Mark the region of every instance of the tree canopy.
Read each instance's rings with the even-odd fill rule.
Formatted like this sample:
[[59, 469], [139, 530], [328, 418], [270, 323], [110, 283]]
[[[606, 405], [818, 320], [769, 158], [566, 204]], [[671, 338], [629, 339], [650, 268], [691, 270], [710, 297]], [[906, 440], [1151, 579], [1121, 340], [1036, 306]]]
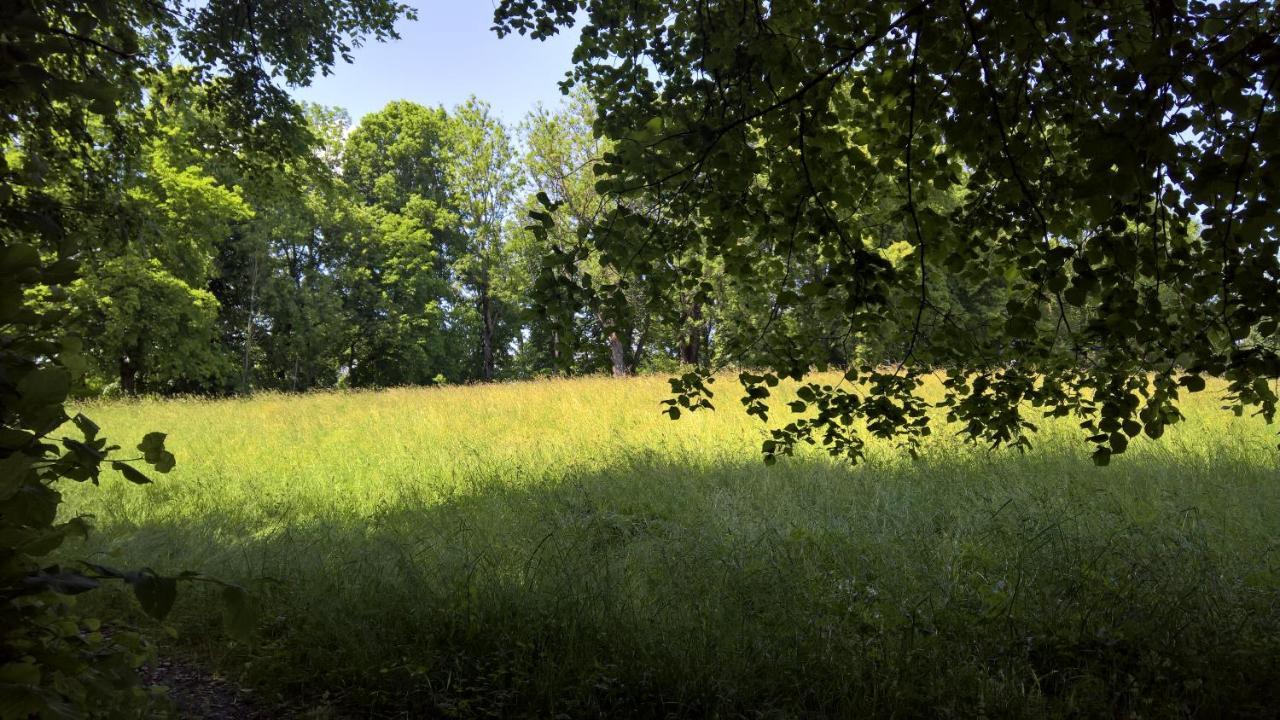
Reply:
[[[0, 385], [0, 683], [0, 717], [128, 717], [145, 712], [148, 694], [138, 688], [137, 666], [149, 654], [147, 640], [123, 622], [102, 634], [98, 621], [79, 617], [67, 597], [116, 579], [131, 585], [143, 611], [162, 618], [173, 605], [178, 581], [207, 581], [222, 585], [233, 626], [245, 626], [245, 590], [192, 572], [166, 577], [148, 568], [123, 572], [96, 563], [62, 568], [47, 557], [68, 539], [88, 533], [89, 519], [60, 514], [59, 482], [97, 482], [107, 467], [132, 483], [151, 482], [138, 464], [167, 473], [176, 462], [161, 432], [147, 433], [136, 446], [139, 456], [126, 458], [85, 415], [69, 416], [64, 402], [98, 358], [119, 360], [121, 380], [135, 381], [146, 373], [166, 379], [212, 375], [218, 360], [208, 349], [216, 330], [217, 303], [206, 287], [215, 269], [211, 249], [253, 216], [231, 174], [254, 170], [236, 160], [270, 156], [278, 164], [308, 148], [299, 110], [279, 83], [303, 83], [368, 37], [389, 38], [408, 7], [386, 0], [293, 4], [235, 1], [191, 4], [145, 0], [18, 0], [0, 5]], [[189, 101], [218, 120], [202, 124], [180, 110]], [[68, 328], [72, 325], [93, 336], [92, 347]], [[243, 148], [239, 157], [221, 155], [214, 148]], [[169, 61], [179, 53], [187, 66], [175, 72]]]
[[[612, 144], [597, 172], [599, 191], [619, 198], [590, 243], [654, 296], [682, 278], [666, 259], [693, 251], [722, 265], [731, 283], [767, 292], [771, 319], [800, 309], [817, 323], [771, 322], [757, 329], [767, 373], [741, 375], [747, 408], [766, 419], [770, 386], [828, 365], [826, 339], [890, 335], [883, 353], [847, 370], [845, 384], [806, 384], [794, 413], [763, 446], [767, 456], [790, 452], [796, 441], [822, 442], [838, 455], [860, 456], [858, 425], [913, 449], [933, 425], [917, 392], [921, 372], [946, 371], [946, 415], [974, 440], [1024, 445], [1035, 424], [1027, 403], [1051, 415], [1076, 415], [1103, 465], [1141, 431], [1156, 439], [1178, 417], [1178, 395], [1203, 389], [1205, 373], [1227, 378], [1231, 408], [1274, 416], [1280, 363], [1275, 344], [1280, 297], [1277, 236], [1280, 136], [1274, 87], [1280, 66], [1276, 9], [1272, 2], [926, 0], [922, 2], [721, 3], [600, 0], [502, 0], [495, 14], [495, 30], [544, 38], [583, 21], [570, 84], [585, 87], [601, 110], [594, 129]], [[676, 381], [671, 413], [708, 404], [706, 375], [691, 373]], [[564, 296], [626, 293], [624, 283], [580, 284]], [[1001, 299], [997, 313], [973, 312], [965, 298]]]

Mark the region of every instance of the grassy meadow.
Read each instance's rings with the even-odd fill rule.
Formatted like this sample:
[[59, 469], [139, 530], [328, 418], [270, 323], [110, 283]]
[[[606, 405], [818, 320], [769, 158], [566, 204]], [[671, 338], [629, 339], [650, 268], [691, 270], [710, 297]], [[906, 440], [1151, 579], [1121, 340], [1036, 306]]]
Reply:
[[[867, 463], [853, 468], [815, 453], [764, 466], [758, 454], [765, 426], [743, 414], [728, 376], [717, 385], [719, 410], [671, 421], [658, 411], [667, 389], [663, 378], [558, 380], [483, 386], [216, 400], [146, 400], [81, 406], [112, 439], [129, 448], [148, 430], [165, 430], [179, 467], [150, 486], [133, 486], [113, 474], [98, 488], [72, 488], [66, 512], [94, 514], [97, 532], [69, 554], [166, 572], [194, 569], [253, 587], [261, 609], [252, 641], [230, 643], [221, 632], [216, 592], [186, 587], [168, 624], [177, 632], [167, 651], [196, 659], [252, 689], [261, 706], [312, 716], [594, 717], [1127, 716], [1275, 716], [1280, 698], [1280, 497], [1275, 428], [1219, 411], [1214, 387], [1187, 400], [1185, 421], [1156, 443], [1139, 439], [1107, 468], [1095, 468], [1073, 421], [1045, 422], [1031, 452], [987, 451], [938, 432], [918, 462], [873, 443]], [[132, 603], [123, 591], [84, 602]]]

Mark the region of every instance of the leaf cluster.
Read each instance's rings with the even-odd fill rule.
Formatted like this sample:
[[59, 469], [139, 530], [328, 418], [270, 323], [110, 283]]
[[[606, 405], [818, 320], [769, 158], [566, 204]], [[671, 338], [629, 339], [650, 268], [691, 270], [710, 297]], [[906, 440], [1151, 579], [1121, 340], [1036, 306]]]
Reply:
[[[764, 322], [747, 323], [749, 363], [796, 379], [834, 364], [857, 377], [841, 387], [814, 386], [796, 421], [775, 430], [766, 457], [808, 441], [857, 459], [863, 432], [897, 437], [907, 449], [941, 416], [975, 442], [1025, 447], [1036, 426], [1032, 413], [1075, 416], [1101, 465], [1141, 433], [1156, 439], [1178, 417], [1179, 395], [1203, 389], [1206, 375], [1225, 377], [1228, 409], [1275, 417], [1280, 359], [1274, 339], [1280, 310], [1279, 119], [1275, 94], [1280, 43], [1274, 3], [1256, 1], [1140, 3], [967, 0], [745, 4], [738, 3], [506, 0], [495, 11], [496, 30], [543, 37], [584, 21], [570, 84], [585, 88], [601, 109], [594, 131], [613, 145], [598, 168], [598, 191], [619, 199], [594, 239], [604, 256], [628, 258], [627, 272], [656, 290], [690, 280], [665, 260], [694, 250], [725, 274], [725, 285], [765, 306]], [[937, 371], [949, 377], [936, 413], [914, 392], [919, 374]], [[752, 409], [768, 402], [769, 388], [747, 379], [744, 400]], [[853, 362], [830, 350], [849, 343], [871, 349]]]
[[[61, 482], [98, 482], [105, 466], [134, 483], [151, 482], [140, 462], [163, 474], [176, 464], [162, 433], [149, 433], [137, 447], [141, 457], [123, 457], [88, 418], [66, 412], [67, 392], [87, 367], [82, 340], [64, 332], [70, 313], [69, 292], [80, 279], [84, 249], [73, 230], [87, 213], [102, 227], [106, 205], [77, 207], [74, 198], [102, 198], [120, 179], [112, 173], [114, 157], [136, 155], [145, 134], [135, 132], [148, 85], [161, 100], [175, 96], [161, 82], [176, 48], [191, 65], [185, 76], [209, 87], [199, 98], [232, 119], [220, 135], [224, 143], [295, 150], [297, 137], [286, 131], [295, 107], [274, 78], [301, 83], [370, 34], [377, 38], [394, 35], [393, 21], [409, 13], [408, 7], [383, 0], [313, 4], [302, 14], [281, 4], [153, 2], [149, 0], [18, 0], [0, 5], [0, 689], [0, 718], [114, 716], [136, 714], [145, 695], [137, 688], [136, 667], [149, 653], [145, 639], [122, 624], [78, 616], [70, 598], [109, 579], [129, 583], [145, 612], [162, 618], [172, 606], [178, 581], [208, 580], [192, 573], [168, 578], [149, 570], [120, 572], [100, 565], [71, 570], [49, 561], [66, 540], [89, 532], [87, 518], [59, 518]], [[132, 199], [178, 224], [205, 219], [204, 200], [235, 205], [203, 176], [160, 162], [159, 186]], [[241, 588], [224, 586], [234, 625], [246, 628], [248, 604]], [[179, 267], [189, 253], [178, 247], [171, 269], [193, 281], [202, 269]], [[133, 298], [140, 303], [164, 301], [157, 297]]]

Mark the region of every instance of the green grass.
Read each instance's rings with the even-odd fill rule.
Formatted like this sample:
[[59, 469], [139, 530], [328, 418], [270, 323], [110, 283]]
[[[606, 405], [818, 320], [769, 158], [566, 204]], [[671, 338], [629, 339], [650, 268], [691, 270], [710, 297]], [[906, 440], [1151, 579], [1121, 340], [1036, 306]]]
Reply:
[[[153, 428], [167, 431], [179, 468], [152, 486], [134, 487], [117, 478], [72, 493], [68, 510], [95, 514], [98, 532], [77, 554], [114, 553], [112, 564], [198, 570], [254, 586], [261, 602], [261, 625], [251, 643], [229, 643], [220, 634], [216, 596], [198, 588], [185, 591], [170, 622], [179, 632], [177, 646], [255, 688], [264, 704], [359, 716], [868, 716], [1274, 715], [1280, 698], [1280, 493], [1274, 428], [1219, 412], [1213, 391], [1193, 396], [1184, 409], [1189, 418], [1158, 443], [1137, 441], [1108, 468], [1094, 468], [1072, 422], [1046, 423], [1032, 452], [986, 451], [938, 433], [920, 462], [873, 444], [867, 464], [852, 468], [813, 454], [765, 467], [757, 454], [764, 427], [744, 414], [722, 379], [721, 409], [673, 422], [658, 414], [665, 382], [595, 379], [425, 390], [105, 404], [84, 407], [111, 438], [128, 445]], [[121, 592], [91, 602], [128, 603]]]

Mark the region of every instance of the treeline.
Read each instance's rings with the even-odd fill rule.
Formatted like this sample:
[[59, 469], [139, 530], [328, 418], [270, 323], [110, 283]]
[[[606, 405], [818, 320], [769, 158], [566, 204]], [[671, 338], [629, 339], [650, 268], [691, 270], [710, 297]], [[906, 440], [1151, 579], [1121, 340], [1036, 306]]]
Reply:
[[[826, 274], [825, 258], [798, 242], [787, 262], [761, 275], [784, 278], [771, 286], [746, 285], [696, 250], [660, 260], [681, 281], [658, 287], [628, 271], [636, 257], [611, 256], [594, 241], [612, 230], [599, 224], [620, 209], [645, 221], [646, 233], [688, 232], [691, 218], [668, 219], [642, 192], [598, 193], [596, 167], [614, 150], [592, 131], [595, 110], [583, 94], [571, 97], [557, 109], [536, 108], [516, 127], [507, 126], [476, 98], [448, 111], [399, 100], [353, 124], [343, 110], [294, 106], [291, 127], [272, 129], [272, 143], [226, 147], [214, 141], [221, 119], [204, 96], [217, 90], [173, 77], [155, 87], [149, 105], [137, 114], [130, 143], [100, 143], [109, 150], [82, 159], [114, 179], [90, 197], [64, 197], [66, 206], [86, 208], [73, 224], [84, 243], [82, 278], [73, 287], [69, 329], [86, 343], [86, 393], [206, 393], [459, 383], [566, 373], [630, 374], [689, 365], [744, 364], [788, 350], [774, 346], [780, 338], [804, 336], [821, 340], [796, 349], [806, 363], [843, 365], [889, 353], [887, 346], [907, 342], [904, 318], [885, 317], [882, 333], [850, 335], [841, 326], [802, 328], [823, 315], [777, 309], [779, 297], [812, 285]], [[968, 322], [1002, 309], [999, 292], [982, 287], [940, 293], [964, 307]], [[884, 263], [911, 263], [896, 228], [868, 225], [861, 230]], [[744, 239], [744, 263], [777, 255]], [[557, 295], [583, 285], [596, 291], [578, 301]], [[548, 232], [529, 232], [530, 217], [547, 221]], [[644, 236], [626, 246], [645, 253]]]

